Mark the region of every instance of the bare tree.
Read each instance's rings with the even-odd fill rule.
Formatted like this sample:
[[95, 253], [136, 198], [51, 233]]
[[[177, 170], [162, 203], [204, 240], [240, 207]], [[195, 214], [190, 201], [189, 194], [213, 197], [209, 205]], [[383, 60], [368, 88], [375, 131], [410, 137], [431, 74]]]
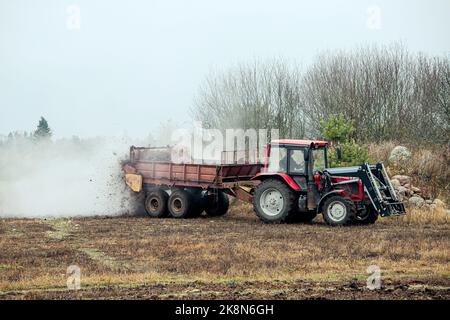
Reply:
[[232, 128], [279, 129], [281, 137], [302, 137], [305, 133], [305, 126], [304, 115], [301, 107], [300, 86], [300, 73], [297, 68], [279, 59], [266, 62], [254, 62], [250, 64], [242, 64], [222, 74], [213, 73], [208, 76], [203, 84], [195, 101], [195, 107], [192, 109], [195, 119], [203, 121], [204, 126], [219, 129]]
[[193, 111], [195, 118], [202, 121], [207, 126], [217, 128], [278, 128], [282, 137], [320, 137], [319, 122], [333, 115], [342, 114], [354, 122], [356, 129], [352, 137], [362, 142], [392, 140], [423, 142], [435, 141], [445, 143], [450, 142], [450, 63], [447, 57], [429, 57], [423, 54], [411, 54], [401, 43], [387, 46], [362, 47], [351, 51], [326, 52], [318, 56], [312, 65], [301, 75], [298, 68], [279, 59], [263, 63], [242, 64], [224, 73], [213, 73], [207, 77], [198, 94]]
[[448, 116], [449, 94], [449, 60], [444, 58], [430, 58], [422, 54], [412, 55], [401, 45], [395, 44], [387, 47], [368, 47], [349, 52], [326, 53], [321, 55], [303, 76], [301, 89], [305, 113], [308, 117], [309, 128], [313, 134], [318, 134], [316, 123], [332, 114], [343, 114], [348, 118], [354, 120], [356, 127], [355, 138], [361, 141], [379, 141], [390, 139], [416, 141], [427, 141], [443, 137], [448, 140], [449, 120]]

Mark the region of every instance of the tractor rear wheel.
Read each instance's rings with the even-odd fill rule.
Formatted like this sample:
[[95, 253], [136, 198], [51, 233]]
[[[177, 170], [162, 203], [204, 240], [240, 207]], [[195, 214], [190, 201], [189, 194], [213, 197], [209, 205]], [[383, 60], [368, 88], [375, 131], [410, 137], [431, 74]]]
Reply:
[[378, 218], [378, 214], [371, 205], [367, 205], [363, 210], [356, 215], [355, 223], [358, 224], [363, 225], [374, 224]]
[[333, 196], [325, 200], [322, 211], [324, 220], [328, 225], [335, 226], [339, 226], [351, 224], [354, 220], [356, 215], [356, 209], [352, 201], [346, 198], [339, 196]]
[[150, 217], [157, 218], [161, 218], [167, 216], [168, 211], [167, 210], [167, 205], [168, 195], [163, 189], [159, 188], [155, 188], [150, 191], [147, 195], [145, 201], [145, 208], [147, 213]]
[[175, 218], [188, 218], [193, 214], [194, 204], [191, 193], [185, 190], [177, 189], [172, 192], [168, 200], [168, 208], [171, 216]]
[[222, 216], [226, 214], [228, 210], [229, 206], [229, 199], [227, 195], [222, 191], [218, 191], [217, 194], [212, 194], [207, 196], [207, 203], [205, 211], [206, 211], [207, 215], [213, 217]]
[[259, 184], [255, 191], [253, 199], [253, 204], [256, 215], [264, 222], [269, 223], [275, 223], [288, 222], [289, 218], [296, 208], [297, 200], [296, 194], [284, 183], [275, 179], [268, 179]]

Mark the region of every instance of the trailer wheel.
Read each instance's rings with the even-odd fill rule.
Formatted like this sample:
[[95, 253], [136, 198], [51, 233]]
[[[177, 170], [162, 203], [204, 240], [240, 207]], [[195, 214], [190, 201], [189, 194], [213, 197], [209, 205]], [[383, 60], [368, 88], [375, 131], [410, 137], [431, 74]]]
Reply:
[[366, 206], [362, 213], [358, 213], [355, 220], [356, 224], [366, 225], [370, 224], [374, 224], [377, 220], [378, 218], [378, 214], [371, 205], [367, 205], [369, 206]]
[[295, 192], [293, 191], [281, 181], [273, 179], [268, 179], [259, 184], [255, 191], [253, 199], [253, 204], [256, 215], [264, 222], [269, 223], [273, 223], [288, 222], [290, 217], [296, 208], [297, 199]]
[[203, 212], [207, 206], [207, 200], [206, 196], [203, 195], [202, 190], [203, 189], [197, 190], [187, 189], [191, 193], [193, 205], [192, 206], [190, 216], [195, 217], [199, 217]]
[[145, 201], [145, 207], [147, 214], [151, 217], [155, 218], [159, 218], [167, 216], [167, 205], [168, 195], [163, 189], [157, 188], [150, 191], [147, 195]]
[[343, 197], [339, 196], [333, 196], [325, 200], [323, 207], [323, 217], [325, 221], [328, 225], [334, 226], [338, 226], [347, 225], [353, 222], [356, 216], [356, 209], [352, 201]]
[[205, 210], [208, 216], [216, 217], [225, 215], [227, 213], [229, 206], [229, 199], [227, 195], [222, 191], [217, 191], [219, 192], [215, 195], [209, 195], [207, 199], [208, 203]]
[[185, 190], [178, 189], [173, 191], [170, 196], [168, 200], [168, 208], [170, 213], [172, 217], [177, 218], [187, 218], [193, 214], [194, 205], [191, 193]]

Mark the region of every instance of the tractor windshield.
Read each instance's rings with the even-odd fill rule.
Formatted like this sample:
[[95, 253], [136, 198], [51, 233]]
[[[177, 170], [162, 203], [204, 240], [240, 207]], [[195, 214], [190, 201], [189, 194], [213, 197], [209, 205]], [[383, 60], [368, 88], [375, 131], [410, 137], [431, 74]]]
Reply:
[[314, 149], [312, 153], [313, 154], [314, 162], [314, 171], [324, 171], [324, 170], [327, 166], [326, 148], [317, 148], [319, 149]]

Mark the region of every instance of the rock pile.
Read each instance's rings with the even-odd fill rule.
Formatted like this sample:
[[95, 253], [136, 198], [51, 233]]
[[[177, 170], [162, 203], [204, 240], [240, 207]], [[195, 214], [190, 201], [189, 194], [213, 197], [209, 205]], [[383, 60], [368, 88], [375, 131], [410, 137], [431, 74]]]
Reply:
[[445, 207], [445, 203], [439, 199], [426, 199], [422, 194], [421, 189], [416, 187], [412, 185], [411, 177], [404, 175], [396, 175], [391, 178], [391, 182], [395, 190], [401, 201], [408, 203], [411, 206], [428, 209], [435, 209], [439, 207]]

